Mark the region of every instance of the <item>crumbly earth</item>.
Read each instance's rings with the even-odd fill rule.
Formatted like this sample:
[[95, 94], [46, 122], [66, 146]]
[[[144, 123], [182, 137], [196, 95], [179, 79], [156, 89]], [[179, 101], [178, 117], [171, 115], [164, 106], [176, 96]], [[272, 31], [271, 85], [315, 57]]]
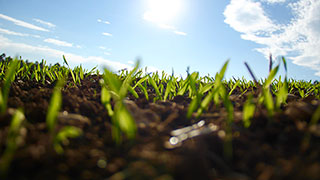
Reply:
[[[187, 119], [186, 115], [190, 99], [186, 96], [176, 96], [172, 100], [152, 102], [156, 92], [150, 87], [149, 89], [150, 101], [145, 99], [143, 93], [136, 89], [140, 97], [137, 99], [130, 95], [125, 101], [128, 109], [132, 114], [137, 124], [138, 130], [135, 140], [123, 139], [123, 143], [119, 145], [115, 144], [112, 138], [110, 117], [100, 101], [101, 95], [99, 82], [100, 76], [92, 75], [83, 80], [81, 86], [73, 86], [70, 78], [62, 91], [63, 99], [61, 112], [58, 117], [58, 130], [66, 125], [70, 125], [82, 128], [83, 135], [63, 143], [64, 154], [60, 155], [54, 151], [45, 121], [47, 111], [54, 85], [48, 82], [44, 84], [33, 81], [24, 81], [17, 79], [12, 84], [8, 101], [8, 109], [6, 114], [0, 116], [0, 156], [6, 148], [6, 140], [13, 109], [22, 108], [26, 117], [21, 133], [22, 138], [16, 151], [7, 176], [8, 179], [141, 179], [183, 179], [256, 180], [283, 179], [297, 180], [306, 179], [313, 180], [320, 179], [320, 148], [319, 125], [313, 128], [308, 146], [303, 145], [305, 134], [309, 131], [307, 126], [315, 110], [320, 104], [319, 100], [311, 96], [301, 100], [295, 92], [288, 97], [288, 103], [282, 107], [282, 111], [276, 113], [272, 119], [268, 118], [266, 109], [262, 106], [258, 106], [250, 127], [245, 129], [242, 122], [242, 110], [247, 94], [241, 95], [240, 91], [236, 89], [230, 97], [234, 106], [234, 122], [232, 126], [232, 156], [226, 156], [226, 124], [227, 114], [224, 106], [211, 104], [208, 110], [203, 113], [200, 118]], [[172, 131], [201, 122], [203, 126], [194, 137], [185, 138], [183, 142], [176, 144], [170, 141]], [[253, 92], [257, 96], [256, 90], [248, 90]], [[213, 128], [206, 132], [209, 126]]]

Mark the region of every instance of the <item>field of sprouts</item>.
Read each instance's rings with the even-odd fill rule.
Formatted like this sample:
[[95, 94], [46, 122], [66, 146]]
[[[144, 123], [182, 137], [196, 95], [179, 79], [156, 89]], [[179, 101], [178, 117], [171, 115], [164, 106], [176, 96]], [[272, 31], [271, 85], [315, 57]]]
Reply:
[[81, 65], [71, 69], [68, 64], [67, 57], [63, 57], [63, 64], [48, 65], [45, 61], [32, 63], [19, 59], [7, 57], [3, 54], [0, 59], [0, 179], [109, 179], [113, 180], [136, 179], [155, 179], [160, 180], [183, 179], [256, 180], [288, 179], [293, 180], [313, 180], [320, 179], [320, 93], [320, 84], [317, 82], [288, 79], [286, 74], [278, 76], [279, 69], [283, 68], [287, 74], [285, 57], [275, 63], [270, 62], [268, 78], [258, 79], [254, 76], [255, 71], [249, 65], [245, 64], [252, 77], [253, 82], [242, 78], [225, 79], [224, 75], [228, 68], [228, 60], [213, 77], [201, 77], [198, 72], [186, 72], [186, 78], [164, 73], [147, 73], [145, 69], [140, 69], [138, 61], [132, 70], [123, 70], [115, 73], [107, 69], [101, 72], [96, 68], [87, 71]]

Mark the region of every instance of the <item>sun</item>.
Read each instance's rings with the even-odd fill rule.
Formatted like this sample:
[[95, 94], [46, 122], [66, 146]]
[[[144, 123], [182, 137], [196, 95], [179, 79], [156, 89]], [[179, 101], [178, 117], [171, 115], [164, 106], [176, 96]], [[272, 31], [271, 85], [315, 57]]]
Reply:
[[167, 25], [171, 23], [179, 13], [181, 9], [182, 5], [181, 0], [147, 0], [148, 10], [144, 15], [144, 19], [162, 25]]

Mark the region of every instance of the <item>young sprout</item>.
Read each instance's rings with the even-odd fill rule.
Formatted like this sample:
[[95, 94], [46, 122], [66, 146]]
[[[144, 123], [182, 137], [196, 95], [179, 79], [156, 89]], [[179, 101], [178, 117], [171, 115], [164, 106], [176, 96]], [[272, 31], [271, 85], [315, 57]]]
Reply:
[[81, 135], [82, 133], [81, 129], [71, 126], [64, 126], [55, 136], [53, 142], [54, 147], [55, 151], [59, 154], [63, 154], [64, 151], [62, 146], [61, 144], [65, 142], [68, 142], [68, 138], [75, 138]]
[[[116, 143], [119, 144], [121, 141], [121, 133], [124, 132], [129, 139], [134, 139], [136, 132], [136, 127], [134, 119], [126, 108], [123, 100], [125, 99], [134, 75], [139, 65], [139, 60], [134, 69], [128, 73], [122, 83], [118, 76], [107, 69], [104, 70], [103, 79], [102, 84], [101, 82], [102, 87], [101, 98], [102, 104], [104, 104], [107, 110], [110, 117], [111, 117], [113, 126], [112, 127], [112, 135]], [[115, 101], [114, 109], [112, 109], [111, 98]]]
[[67, 141], [67, 138], [74, 138], [80, 136], [82, 133], [81, 129], [71, 126], [67, 126], [63, 128], [58, 132], [55, 131], [57, 122], [57, 117], [60, 110], [61, 109], [62, 101], [61, 89], [62, 89], [64, 84], [64, 80], [62, 79], [58, 81], [58, 82], [54, 89], [49, 105], [47, 114], [46, 119], [47, 126], [49, 130], [50, 135], [53, 139], [53, 146], [55, 150], [58, 154], [62, 154], [64, 152], [62, 147], [61, 144], [66, 141]]
[[187, 114], [187, 118], [189, 119], [191, 118], [194, 111], [198, 108], [203, 95], [204, 94], [200, 94], [196, 87], [196, 79], [198, 78], [198, 74], [199, 73], [195, 72], [190, 75], [189, 76], [189, 97], [193, 98], [188, 108]]
[[157, 100], [162, 99], [162, 96], [159, 90], [159, 87], [158, 87], [155, 79], [150, 76], [148, 78], [149, 83], [153, 86], [153, 87], [157, 95], [157, 96], [154, 100], [154, 101]]
[[163, 99], [165, 101], [166, 101], [169, 95], [170, 92], [171, 94], [171, 90], [174, 85], [175, 85], [174, 82], [174, 72], [172, 69], [172, 74], [168, 82], [167, 81], [167, 85]]
[[255, 111], [255, 105], [253, 101], [253, 96], [251, 93], [248, 97], [248, 98], [245, 103], [243, 109], [243, 123], [245, 128], [246, 128], [250, 127], [251, 123], [251, 120], [254, 115]]
[[284, 57], [282, 57], [283, 65], [284, 63], [285, 72], [285, 74], [286, 72], [285, 77], [283, 84], [280, 79], [280, 83], [279, 81], [278, 84], [281, 85], [278, 92], [277, 91], [276, 98], [276, 109], [278, 109], [279, 111], [281, 104], [287, 103], [286, 102], [288, 94], [288, 89], [287, 72], [287, 66], [286, 61]]
[[58, 81], [54, 89], [49, 105], [47, 114], [46, 119], [47, 126], [51, 135], [53, 135], [55, 131], [56, 122], [58, 114], [62, 104], [62, 99], [61, 88], [62, 90], [64, 83], [64, 79], [63, 81], [62, 79]]
[[7, 107], [7, 102], [9, 94], [11, 83], [14, 81], [15, 77], [16, 70], [18, 67], [18, 63], [20, 62], [16, 59], [12, 61], [11, 61], [9, 65], [6, 70], [4, 82], [0, 92], [0, 114], [2, 114], [6, 111]]
[[22, 124], [25, 119], [25, 117], [22, 111], [22, 110], [19, 109], [15, 111], [10, 125], [7, 137], [7, 143], [6, 148], [0, 160], [0, 177], [4, 178], [5, 179], [8, 169], [13, 158], [15, 152], [18, 147], [19, 141], [21, 141], [22, 136], [21, 138], [20, 131], [23, 126], [22, 125]]
[[76, 86], [77, 81], [75, 76], [67, 61], [64, 55], [63, 54], [63, 59], [65, 64], [67, 65], [72, 76], [73, 81]]

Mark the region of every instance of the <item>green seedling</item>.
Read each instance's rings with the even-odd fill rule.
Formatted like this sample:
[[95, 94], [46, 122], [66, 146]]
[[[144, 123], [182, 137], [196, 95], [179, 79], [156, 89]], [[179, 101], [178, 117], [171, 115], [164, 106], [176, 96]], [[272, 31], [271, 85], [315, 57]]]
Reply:
[[82, 133], [81, 129], [71, 126], [64, 126], [55, 136], [53, 142], [54, 147], [55, 151], [59, 154], [63, 154], [64, 151], [62, 145], [60, 144], [67, 144], [69, 143], [68, 138], [74, 138], [79, 137]]
[[[104, 104], [112, 121], [113, 126], [112, 127], [112, 135], [114, 139], [117, 144], [121, 143], [122, 140], [121, 135], [123, 131], [129, 139], [134, 139], [136, 132], [136, 127], [135, 122], [133, 118], [127, 109], [123, 101], [127, 95], [134, 74], [138, 68], [139, 64], [138, 61], [134, 69], [128, 73], [123, 81], [120, 80], [117, 75], [113, 73], [107, 69], [104, 70], [103, 79], [104, 79], [101, 84], [102, 86], [101, 98], [102, 104]], [[112, 110], [111, 99], [115, 101], [114, 107]]]
[[194, 111], [198, 108], [203, 95], [204, 94], [200, 94], [196, 87], [196, 81], [198, 77], [198, 73], [196, 72], [195, 72], [190, 75], [189, 76], [189, 97], [193, 98], [188, 108], [187, 114], [187, 118], [189, 119], [191, 118]]
[[281, 105], [282, 104], [286, 103], [286, 102], [288, 95], [288, 89], [287, 72], [287, 65], [286, 61], [284, 57], [282, 57], [283, 65], [284, 63], [285, 72], [285, 74], [286, 72], [285, 77], [283, 84], [280, 79], [278, 83], [279, 87], [280, 85], [279, 90], [276, 94], [276, 109], [279, 110]]
[[64, 55], [63, 54], [63, 58], [64, 62], [68, 67], [72, 77], [74, 83], [76, 86], [77, 81], [75, 76], [67, 61]]
[[19, 109], [15, 111], [10, 125], [7, 137], [7, 143], [6, 148], [0, 160], [0, 177], [5, 178], [7, 174], [10, 164], [13, 159], [14, 155], [15, 152], [18, 147], [19, 142], [23, 141], [22, 140], [21, 138], [20, 131], [23, 126], [23, 122], [25, 119], [25, 117], [22, 111], [22, 110]]
[[3, 85], [0, 92], [0, 114], [6, 113], [5, 112], [7, 108], [7, 103], [10, 89], [11, 85], [15, 78], [16, 68], [17, 70], [19, 61], [16, 59], [12, 61], [11, 61], [9, 65], [7, 66], [5, 74], [5, 78], [3, 84]]
[[245, 128], [249, 128], [251, 124], [251, 119], [253, 118], [255, 111], [255, 105], [253, 101], [253, 96], [251, 93], [248, 97], [248, 98], [245, 103], [243, 109], [243, 123]]
[[59, 112], [61, 108], [62, 102], [62, 98], [61, 89], [62, 89], [64, 84], [64, 80], [59, 80], [56, 85], [53, 92], [48, 109], [46, 120], [47, 126], [51, 135], [54, 135], [55, 131], [56, 122], [58, 115]]
[[239, 86], [240, 82], [240, 80], [237, 80], [235, 84], [233, 85], [231, 90], [229, 91], [229, 95], [231, 95], [234, 90]]
[[74, 138], [80, 136], [82, 133], [81, 129], [71, 126], [67, 126], [63, 128], [58, 132], [56, 134], [56, 127], [58, 114], [61, 108], [62, 103], [62, 99], [61, 88], [62, 90], [64, 84], [64, 80], [59, 80], [57, 84], [54, 89], [50, 102], [47, 113], [46, 120], [47, 125], [50, 135], [53, 140], [53, 146], [55, 150], [58, 154], [63, 154], [63, 149], [61, 144], [67, 141], [67, 138]]
[[167, 85], [163, 99], [165, 101], [166, 101], [168, 97], [171, 92], [171, 90], [174, 85], [174, 72], [172, 72], [172, 76], [171, 76], [169, 81], [168, 81]]
[[[151, 84], [155, 91], [157, 96], [155, 99], [155, 100], [159, 100], [162, 99], [162, 96], [159, 90], [159, 88], [156, 82], [157, 80], [156, 78], [156, 80], [150, 76], [148, 76], [149, 85], [150, 84]], [[154, 76], [157, 77], [159, 76]]]

